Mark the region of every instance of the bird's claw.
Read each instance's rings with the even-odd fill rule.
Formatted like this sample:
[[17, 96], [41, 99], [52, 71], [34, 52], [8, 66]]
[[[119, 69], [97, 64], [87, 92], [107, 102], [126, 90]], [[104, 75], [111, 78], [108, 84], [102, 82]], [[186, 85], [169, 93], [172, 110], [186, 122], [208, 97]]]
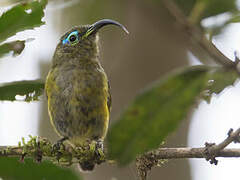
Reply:
[[89, 145], [90, 151], [97, 155], [98, 156], [103, 154], [103, 141], [101, 140], [97, 140], [99, 141], [92, 141]]
[[69, 138], [65, 137], [63, 137], [63, 138], [59, 140], [54, 144], [53, 145], [52, 149], [52, 153], [56, 153], [56, 157], [57, 161], [59, 161], [61, 157], [62, 153], [60, 152], [61, 148], [61, 147], [65, 148], [64, 144], [62, 143]]
[[101, 149], [103, 152], [103, 141], [102, 140], [98, 140], [96, 143], [96, 149]]
[[103, 141], [102, 140], [98, 140], [96, 143], [96, 146], [95, 153], [98, 157], [100, 160], [103, 156], [104, 158], [104, 156]]
[[59, 140], [54, 144], [53, 145], [53, 151], [59, 151], [62, 145], [64, 148], [64, 146], [63, 142], [69, 138], [66, 137], [64, 137]]

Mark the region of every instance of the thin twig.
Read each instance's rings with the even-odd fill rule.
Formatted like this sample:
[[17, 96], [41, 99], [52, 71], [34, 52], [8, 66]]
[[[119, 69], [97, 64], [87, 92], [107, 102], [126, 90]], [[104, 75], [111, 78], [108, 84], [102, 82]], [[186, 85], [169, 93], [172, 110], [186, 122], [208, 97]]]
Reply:
[[236, 64], [230, 59], [225, 56], [222, 52], [218, 50], [214, 44], [208, 40], [202, 31], [195, 25], [190, 23], [187, 18], [177, 6], [177, 5], [170, 0], [163, 0], [163, 2], [166, 7], [169, 11], [172, 16], [176, 19], [177, 23], [182, 30], [184, 35], [185, 35], [185, 38], [189, 44], [188, 45], [193, 54], [198, 57], [200, 61], [205, 62], [206, 62], [206, 59], [210, 59], [209, 58], [218, 64], [222, 65], [226, 67], [235, 67]]
[[210, 163], [213, 164], [217, 165], [217, 160], [214, 158], [219, 157], [240, 157], [240, 148], [230, 149], [223, 149], [226, 147], [231, 143], [234, 142], [239, 142], [240, 135], [240, 128], [235, 131], [234, 133], [232, 129], [228, 132], [228, 137], [223, 141], [217, 145], [213, 144], [206, 143], [207, 147], [193, 148], [159, 148], [155, 150], [146, 153], [138, 158], [137, 157], [136, 165], [138, 170], [138, 174], [141, 180], [146, 180], [147, 176], [147, 174], [151, 169], [154, 166], [158, 165], [161, 160], [166, 159], [172, 159], [193, 158], [205, 158], [208, 162], [210, 159]]
[[[190, 148], [186, 147], [184, 148], [160, 148], [156, 150], [149, 152], [144, 155], [145, 157], [149, 157], [153, 158], [153, 157], [159, 160], [164, 159], [174, 159], [193, 158], [205, 158], [205, 147], [197, 148]], [[225, 158], [234, 157], [240, 157], [240, 148], [227, 148], [229, 149], [220, 150], [218, 153], [217, 152], [215, 157], [227, 157]]]
[[217, 145], [215, 145], [211, 147], [211, 151], [216, 152], [217, 152], [224, 149], [226, 147], [231, 143], [236, 141], [239, 137], [240, 132], [240, 128], [238, 129], [234, 132], [233, 133], [233, 129], [230, 129], [228, 133], [228, 137], [223, 141]]

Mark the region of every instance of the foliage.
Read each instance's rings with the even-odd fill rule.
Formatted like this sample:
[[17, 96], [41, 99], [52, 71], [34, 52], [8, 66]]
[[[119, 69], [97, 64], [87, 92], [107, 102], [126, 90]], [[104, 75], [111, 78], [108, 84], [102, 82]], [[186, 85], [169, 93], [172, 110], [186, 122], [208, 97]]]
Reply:
[[38, 100], [38, 97], [43, 93], [44, 87], [44, 82], [43, 82], [39, 80], [34, 80], [36, 81], [22, 81], [7, 83], [0, 86], [0, 99], [1, 101], [5, 100], [12, 101], [17, 100], [16, 97], [17, 95], [24, 96], [24, 98], [23, 100], [28, 102], [31, 101]]
[[18, 32], [28, 29], [33, 29], [34, 27], [38, 27], [43, 24], [44, 24], [41, 19], [44, 15], [43, 11], [47, 3], [47, 0], [41, 0], [40, 2], [36, 1], [35, 1], [28, 3], [23, 3], [15, 6], [6, 12], [1, 15], [0, 20], [0, 33], [1, 31], [0, 42], [1, 42], [14, 35]]
[[[111, 158], [117, 159], [120, 164], [127, 164], [137, 156], [152, 149], [159, 147], [168, 134], [174, 131], [182, 120], [185, 119], [191, 108], [204, 90], [209, 89], [212, 95], [214, 93], [219, 93], [227, 86], [232, 84], [238, 76], [237, 72], [229, 71], [226, 77], [223, 68], [217, 68], [217, 69], [204, 66], [197, 66], [193, 67], [187, 68], [182, 71], [172, 74], [163, 80], [154, 84], [151, 88], [149, 88], [135, 98], [133, 102], [122, 115], [119, 121], [113, 125], [109, 132], [108, 139], [109, 147], [108, 151]], [[208, 83], [209, 79], [213, 79], [216, 81], [208, 88]]]
[[224, 28], [228, 25], [233, 22], [239, 22], [239, 14], [237, 6], [237, 1], [235, 0], [227, 0], [229, 1], [223, 0], [186, 0], [188, 1], [182, 0], [174, 0], [183, 10], [192, 22], [200, 26], [202, 26], [201, 24], [202, 20], [207, 18], [209, 17], [213, 17], [221, 14], [228, 13], [229, 17], [227, 21], [224, 22], [219, 25], [215, 25], [210, 27], [204, 27], [207, 28], [207, 33], [209, 33], [211, 37], [220, 34]]
[[226, 69], [223, 68], [219, 69], [211, 74], [211, 78], [209, 78], [209, 83], [207, 89], [207, 93], [205, 97], [205, 100], [210, 103], [211, 98], [213, 94], [219, 95], [226, 87], [233, 86], [236, 81], [238, 77], [239, 76], [237, 71], [230, 69]]
[[188, 68], [169, 77], [157, 83], [152, 87], [140, 94], [127, 109], [120, 119], [111, 129], [108, 136], [110, 157], [118, 159], [119, 162], [123, 164], [127, 163], [134, 159], [137, 155], [159, 146], [167, 135], [174, 130], [175, 130], [180, 121], [184, 119], [191, 106], [195, 103], [196, 97], [202, 92], [206, 85], [207, 81], [207, 74], [208, 70], [206, 67], [198, 66], [200, 67]]
[[227, 12], [233, 12], [237, 11], [237, 7], [236, 0], [227, 0], [229, 1], [221, 0], [174, 0], [179, 6], [187, 16], [190, 16], [193, 11], [197, 9], [194, 8], [199, 8], [200, 5], [204, 7], [202, 10], [202, 12], [200, 14], [199, 22], [205, 18], [206, 18], [214, 16]]
[[17, 55], [21, 54], [25, 47], [25, 41], [22, 41], [18, 40], [16, 41], [15, 41], [3, 44], [4, 45], [0, 45], [0, 57], [1, 57], [11, 52], [13, 52], [13, 55]]
[[[200, 97], [204, 97], [208, 102], [212, 95], [221, 93], [227, 87], [233, 84], [238, 77], [238, 73], [234, 69], [219, 67], [196, 66], [186, 68], [168, 75], [163, 79], [155, 83], [137, 96], [122, 114], [118, 122], [113, 125], [110, 129], [107, 137], [108, 145], [108, 150], [110, 158], [116, 159], [122, 165], [126, 165], [136, 158], [136, 156], [155, 148], [159, 147], [166, 137], [177, 128], [181, 121], [185, 119], [192, 108], [198, 101]], [[11, 52], [15, 55], [21, 54], [25, 47], [26, 40], [4, 43], [7, 39], [15, 35], [16, 33], [43, 25], [44, 10], [47, 4], [47, 0], [41, 0], [37, 1], [30, 1], [18, 4], [2, 14], [0, 18], [0, 57], [7, 55]], [[220, 33], [222, 29], [230, 23], [240, 21], [239, 14], [237, 11], [236, 0], [174, 0], [183, 10], [193, 24], [201, 27], [201, 23], [203, 19], [225, 13], [231, 13], [229, 18], [226, 22], [219, 26], [209, 27], [213, 35]], [[38, 165], [29, 160], [22, 164], [18, 163], [15, 158], [0, 158], [0, 177], [10, 179], [80, 179], [68, 169], [63, 169], [48, 162], [44, 162]], [[38, 79], [34, 81], [22, 81], [7, 83], [0, 85], [0, 101], [15, 101], [17, 95], [24, 96], [23, 101], [31, 101], [38, 100], [44, 89], [44, 83]], [[99, 2], [95, 3], [83, 3], [84, 9], [89, 19], [94, 19], [98, 17], [106, 3]], [[204, 90], [209, 91], [207, 96], [203, 95]]]
[[[44, 8], [46, 7], [47, 1], [48, 0], [43, 0], [39, 1], [35, 1], [27, 3], [23, 3], [15, 6], [1, 15], [0, 20], [0, 42], [2, 42], [8, 38], [14, 35], [18, 32], [28, 29], [33, 29], [34, 27], [38, 27], [44, 24], [45, 23], [41, 20], [44, 15]], [[25, 47], [25, 41], [15, 41], [10, 43], [6, 43], [0, 46], [0, 57], [7, 53], [11, 51], [14, 51], [15, 56], [16, 55], [21, 53]], [[21, 45], [20, 47], [19, 49], [19, 45]]]
[[18, 158], [13, 158], [1, 157], [0, 160], [0, 177], [4, 179], [28, 180], [50, 180], [54, 179], [61, 180], [81, 180], [81, 178], [74, 174], [72, 170], [65, 168], [60, 167], [55, 165], [48, 161], [44, 161], [39, 164], [38, 164], [31, 159], [25, 159], [24, 162], [20, 163]]

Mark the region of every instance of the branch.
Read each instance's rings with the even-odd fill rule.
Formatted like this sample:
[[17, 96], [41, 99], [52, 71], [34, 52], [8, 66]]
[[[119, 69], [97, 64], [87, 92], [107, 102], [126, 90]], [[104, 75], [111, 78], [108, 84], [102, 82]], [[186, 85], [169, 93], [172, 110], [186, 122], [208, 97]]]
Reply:
[[34, 137], [30, 136], [30, 139], [26, 144], [24, 138], [22, 141], [18, 146], [0, 146], [0, 157], [20, 157], [20, 160], [23, 161], [25, 157], [30, 157], [34, 159], [38, 162], [42, 162], [42, 159], [47, 159], [54, 163], [58, 164], [62, 166], [69, 166], [73, 164], [74, 163], [81, 163], [90, 162], [94, 165], [95, 164], [100, 164], [106, 161], [104, 153], [100, 147], [99, 149], [95, 142], [93, 142], [85, 146], [81, 147], [72, 147], [71, 145], [65, 144], [61, 144], [58, 148], [54, 148], [56, 144], [53, 144], [48, 140], [46, 138], [38, 137]]
[[240, 157], [240, 148], [236, 149], [223, 149], [226, 147], [231, 143], [233, 142], [237, 143], [240, 142], [240, 128], [233, 132], [233, 129], [230, 129], [228, 133], [228, 137], [223, 141], [217, 145], [214, 144], [216, 143], [205, 143], [205, 147], [197, 148], [161, 148], [148, 152], [141, 156], [137, 158], [136, 163], [137, 168], [139, 177], [142, 180], [146, 180], [147, 176], [147, 174], [151, 169], [154, 166], [156, 166], [162, 163], [162, 160], [166, 159], [199, 158], [204, 158], [212, 164], [213, 164], [217, 165], [218, 161], [217, 162], [216, 157]]
[[[86, 146], [80, 147], [72, 147], [71, 145], [67, 145], [61, 144], [59, 148], [55, 149], [53, 144], [45, 138], [39, 137], [34, 137], [30, 136], [30, 140], [26, 144], [23, 138], [21, 143], [17, 146], [0, 146], [0, 157], [20, 157], [20, 160], [23, 161], [25, 157], [30, 157], [34, 158], [37, 162], [41, 162], [43, 158], [51, 161], [54, 163], [64, 166], [69, 166], [75, 163], [83, 163], [100, 164], [104, 162], [113, 163], [113, 160], [107, 160], [104, 153], [101, 148], [98, 147], [96, 142], [92, 142]], [[148, 152], [141, 156], [137, 158], [136, 163], [138, 174], [141, 180], [146, 180], [147, 174], [153, 166], [159, 165], [165, 159], [195, 158], [204, 158], [212, 164], [217, 165], [216, 157], [240, 157], [240, 149], [223, 149], [233, 142], [238, 143], [240, 142], [240, 128], [234, 132], [231, 128], [228, 133], [228, 137], [223, 141], [217, 145], [213, 143], [205, 143], [205, 147], [195, 148], [161, 148]]]
[[177, 5], [170, 0], [163, 0], [163, 2], [166, 7], [169, 11], [172, 16], [176, 19], [177, 23], [183, 32], [184, 36], [188, 43], [189, 48], [196, 57], [198, 57], [201, 62], [209, 62], [205, 60], [210, 59], [217, 63], [226, 67], [235, 67], [236, 63], [232, 61], [232, 60], [228, 58], [222, 53], [216, 47], [213, 43], [208, 40], [204, 34], [196, 25], [192, 24], [177, 6]]

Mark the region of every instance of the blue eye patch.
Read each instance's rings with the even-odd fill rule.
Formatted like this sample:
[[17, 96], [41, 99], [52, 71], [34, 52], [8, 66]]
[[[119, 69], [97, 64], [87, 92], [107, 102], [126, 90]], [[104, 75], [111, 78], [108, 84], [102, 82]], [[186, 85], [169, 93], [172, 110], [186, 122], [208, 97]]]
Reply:
[[79, 42], [78, 31], [76, 30], [72, 32], [66, 37], [68, 38], [65, 38], [62, 42], [63, 45], [67, 44], [72, 45], [74, 45], [78, 43]]

